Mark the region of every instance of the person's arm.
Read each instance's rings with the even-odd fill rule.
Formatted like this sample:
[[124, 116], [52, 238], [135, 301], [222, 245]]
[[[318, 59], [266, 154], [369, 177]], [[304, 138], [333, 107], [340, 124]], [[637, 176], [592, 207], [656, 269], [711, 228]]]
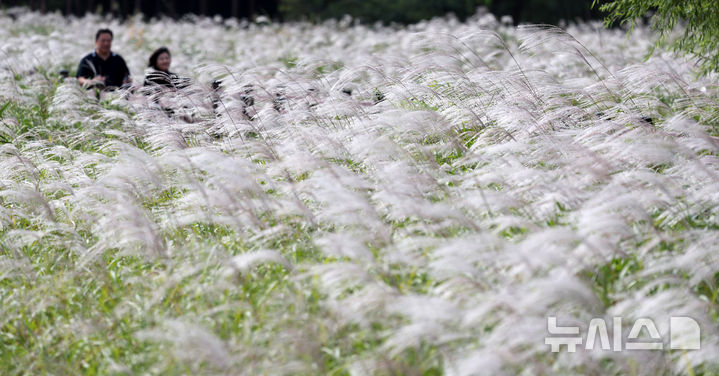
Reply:
[[190, 86], [191, 82], [190, 78], [186, 77], [181, 77], [175, 74], [173, 74], [172, 79], [173, 86], [177, 88], [178, 89], [183, 89], [189, 86]]
[[151, 70], [146, 74], [145, 81], [146, 85], [151, 86], [165, 87], [170, 88], [174, 87], [170, 74], [161, 71], [155, 70]]
[[78, 81], [82, 85], [91, 85], [95, 83], [104, 83], [105, 77], [100, 75], [96, 75], [91, 62], [87, 59], [83, 58], [80, 63], [78, 67], [76, 77]]
[[77, 78], [78, 82], [82, 85], [91, 85], [100, 83], [104, 84], [105, 80], [105, 76], [96, 76], [92, 78], [80, 77]]

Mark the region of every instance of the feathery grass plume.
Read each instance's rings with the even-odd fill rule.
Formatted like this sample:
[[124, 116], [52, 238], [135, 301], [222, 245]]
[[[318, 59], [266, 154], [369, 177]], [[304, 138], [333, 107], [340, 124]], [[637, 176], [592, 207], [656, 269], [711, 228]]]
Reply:
[[233, 257], [230, 261], [230, 265], [232, 269], [242, 273], [249, 271], [251, 268], [260, 264], [272, 262], [277, 263], [287, 268], [291, 268], [291, 266], [287, 260], [278, 252], [270, 250], [258, 250], [260, 251], [249, 252]]
[[364, 233], [355, 234], [351, 233], [329, 233], [322, 237], [318, 237], [315, 242], [323, 251], [326, 255], [341, 258], [346, 257], [352, 260], [356, 260], [362, 262], [371, 262], [373, 259], [373, 255], [365, 244], [367, 240], [363, 239]]
[[200, 326], [175, 319], [176, 320], [168, 320], [163, 323], [161, 329], [157, 329], [149, 331], [140, 332], [136, 334], [137, 338], [143, 340], [165, 341], [170, 343], [174, 348], [173, 353], [176, 358], [190, 362], [192, 369], [198, 371], [208, 366], [220, 372], [227, 370], [230, 366], [232, 362], [223, 342], [212, 333]]
[[[591, 23], [570, 24], [563, 30], [545, 26], [512, 27], [481, 11], [467, 22], [440, 18], [401, 28], [332, 22], [259, 24], [194, 17], [150, 20], [44, 15], [24, 10], [0, 17], [0, 328], [0, 374], [46, 373], [223, 374], [646, 374], [708, 373], [716, 368], [716, 247], [719, 176], [716, 77], [697, 77], [695, 63], [664, 52], [643, 59], [657, 36], [641, 26], [629, 41], [620, 30], [604, 30]], [[586, 332], [591, 318], [648, 317], [661, 321], [674, 314], [696, 318], [705, 334], [701, 351], [640, 353], [584, 350], [554, 354], [544, 342], [550, 315]], [[147, 56], [160, 44], [173, 51], [173, 70], [193, 81], [189, 87], [155, 97], [127, 92], [105, 93], [99, 99], [54, 72], [73, 68], [92, 48], [92, 36], [100, 25], [115, 30], [113, 49], [125, 56], [138, 90]], [[671, 336], [661, 327], [664, 342]]]

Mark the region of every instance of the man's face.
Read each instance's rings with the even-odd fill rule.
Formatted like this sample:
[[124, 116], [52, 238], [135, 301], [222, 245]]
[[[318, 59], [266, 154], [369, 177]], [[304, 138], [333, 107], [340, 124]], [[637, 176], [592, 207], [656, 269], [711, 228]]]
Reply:
[[96, 51], [100, 54], [104, 55], [109, 53], [111, 49], [112, 42], [112, 38], [110, 34], [108, 33], [101, 33], [95, 42], [96, 46]]

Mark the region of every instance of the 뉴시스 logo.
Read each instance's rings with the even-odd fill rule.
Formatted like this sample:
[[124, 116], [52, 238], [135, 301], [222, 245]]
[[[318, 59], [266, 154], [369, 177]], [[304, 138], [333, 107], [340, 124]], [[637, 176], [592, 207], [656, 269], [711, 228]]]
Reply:
[[[606, 322], [603, 318], [595, 318], [590, 321], [587, 331], [585, 349], [593, 351], [598, 340], [601, 350], [612, 350], [616, 352], [626, 350], [663, 350], [665, 345], [654, 322], [650, 319], [646, 318], [637, 319], [633, 324], [625, 341], [623, 334], [621, 317], [614, 317], [612, 325], [613, 336], [611, 345]], [[693, 318], [683, 317], [670, 317], [669, 328], [670, 337], [669, 342], [669, 350], [699, 350], [701, 343], [700, 327]], [[545, 344], [550, 345], [551, 352], [559, 352], [562, 345], [566, 346], [567, 351], [571, 353], [575, 352], [577, 347], [582, 345], [583, 339], [578, 326], [557, 326], [557, 317], [547, 317], [547, 324], [549, 336], [545, 338]], [[639, 338], [643, 328], [650, 338]]]

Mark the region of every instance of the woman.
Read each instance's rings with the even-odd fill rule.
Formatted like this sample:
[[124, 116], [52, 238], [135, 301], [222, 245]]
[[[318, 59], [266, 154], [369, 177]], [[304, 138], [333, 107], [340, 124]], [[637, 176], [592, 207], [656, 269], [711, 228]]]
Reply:
[[152, 53], [149, 60], [148, 69], [145, 76], [144, 86], [161, 86], [169, 88], [182, 88], [188, 85], [188, 80], [177, 76], [176, 74], [169, 71], [171, 63], [171, 55], [169, 51], [166, 47], [160, 47]]
[[169, 51], [166, 47], [160, 47], [152, 53], [149, 59], [148, 69], [146, 71], [144, 83], [145, 89], [143, 90], [145, 94], [150, 96], [153, 102], [158, 105], [168, 116], [172, 117], [176, 112], [173, 108], [176, 104], [172, 97], [167, 97], [162, 94], [168, 94], [167, 91], [172, 91], [189, 86], [189, 79], [181, 78], [169, 71], [171, 63], [171, 55]]

